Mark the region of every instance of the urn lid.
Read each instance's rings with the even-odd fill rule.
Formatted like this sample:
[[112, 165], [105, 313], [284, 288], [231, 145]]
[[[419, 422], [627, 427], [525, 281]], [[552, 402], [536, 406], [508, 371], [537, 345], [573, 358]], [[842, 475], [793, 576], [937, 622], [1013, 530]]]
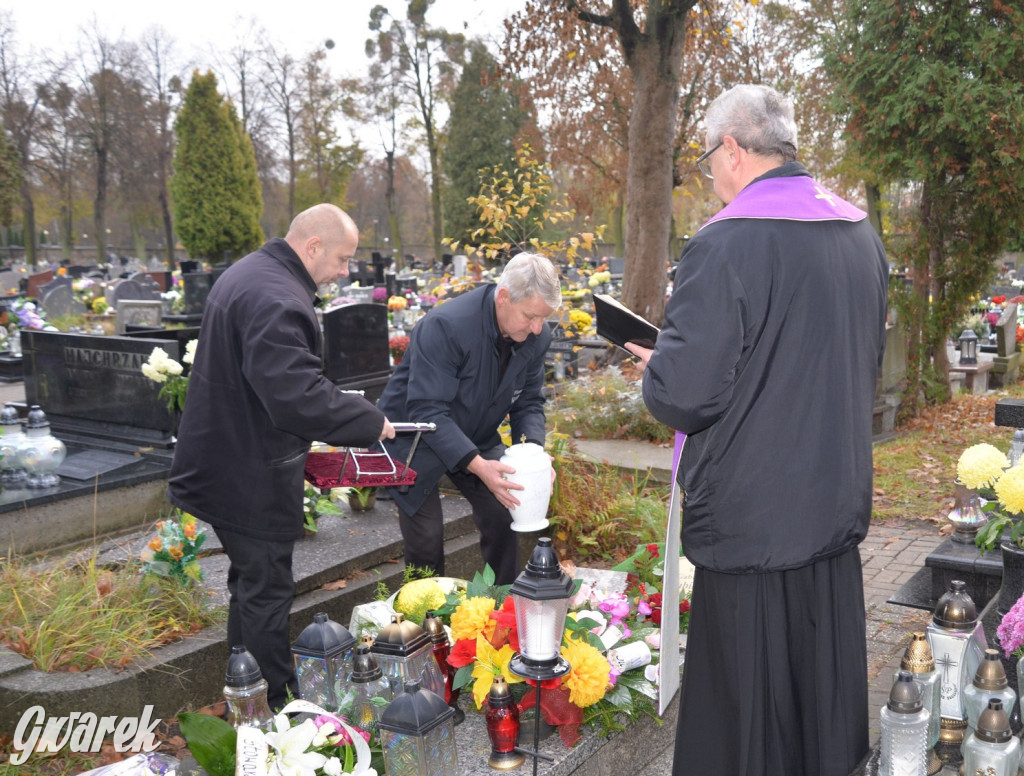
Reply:
[[32, 405], [27, 415], [26, 428], [30, 429], [39, 428], [49, 428], [50, 424], [44, 412], [39, 405]]
[[350, 679], [351, 683], [363, 684], [380, 679], [384, 675], [370, 651], [370, 645], [361, 642], [356, 648], [353, 663], [353, 670]]
[[379, 655], [387, 655], [402, 658], [407, 657], [430, 643], [430, 636], [426, 631], [414, 622], [404, 619], [403, 614], [397, 613], [391, 616], [391, 623], [382, 629], [374, 641], [372, 652]]
[[989, 648], [985, 650], [984, 658], [979, 664], [973, 679], [974, 686], [982, 690], [1000, 691], [1008, 686], [1008, 681], [998, 650]]
[[901, 669], [917, 674], [929, 673], [935, 669], [935, 663], [933, 654], [924, 632], [913, 632], [911, 640], [908, 644], [900, 664]]
[[910, 714], [919, 712], [922, 708], [922, 692], [920, 687], [914, 680], [911, 672], [901, 670], [890, 692], [887, 707], [893, 712]]
[[16, 425], [20, 426], [21, 422], [17, 409], [14, 405], [6, 404], [0, 411], [0, 426], [12, 426]]
[[992, 743], [1004, 743], [1009, 741], [1012, 736], [1011, 727], [1001, 699], [991, 698], [986, 709], [981, 712], [975, 732], [976, 737], [981, 740]]
[[254, 656], [241, 644], [232, 646], [225, 673], [225, 684], [229, 687], [244, 687], [256, 684], [262, 680], [261, 670]]
[[425, 614], [422, 627], [429, 635], [432, 644], [448, 644], [449, 642], [443, 623], [433, 610], [428, 610]]
[[933, 622], [939, 627], [956, 630], [968, 630], [974, 628], [977, 624], [977, 609], [974, 602], [966, 591], [966, 583], [961, 580], [952, 580], [946, 593], [941, 596], [937, 603], [933, 617]]
[[404, 685], [404, 692], [397, 694], [392, 702], [383, 711], [379, 723], [381, 729], [405, 735], [421, 737], [438, 726], [452, 719], [455, 714], [455, 709], [449, 706], [441, 697], [429, 690], [422, 687], [419, 680], [407, 680]]
[[512, 694], [506, 679], [501, 673], [494, 677], [488, 696], [488, 702], [489, 706], [497, 708], [510, 706], [513, 702]]
[[314, 616], [314, 622], [305, 627], [293, 644], [291, 650], [296, 655], [321, 658], [330, 657], [343, 653], [355, 644], [355, 637], [342, 625], [330, 619], [326, 612], [317, 612]]

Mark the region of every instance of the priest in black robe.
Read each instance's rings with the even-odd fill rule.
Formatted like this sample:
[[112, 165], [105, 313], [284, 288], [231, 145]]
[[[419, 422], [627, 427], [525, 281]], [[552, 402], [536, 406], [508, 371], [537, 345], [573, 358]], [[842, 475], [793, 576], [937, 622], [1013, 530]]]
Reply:
[[767, 86], [740, 85], [725, 92], [710, 105], [705, 121], [705, 153], [697, 162], [726, 206], [688, 241], [676, 271], [663, 327], [653, 350], [629, 346], [644, 364], [643, 397], [654, 417], [686, 435], [676, 475], [684, 495], [681, 543], [696, 568], [674, 762], [674, 776], [847, 776], [869, 752], [865, 612], [859, 544], [867, 534], [872, 504], [872, 412], [884, 347], [889, 265], [881, 242], [863, 212], [816, 182], [797, 160], [797, 134], [791, 101]]

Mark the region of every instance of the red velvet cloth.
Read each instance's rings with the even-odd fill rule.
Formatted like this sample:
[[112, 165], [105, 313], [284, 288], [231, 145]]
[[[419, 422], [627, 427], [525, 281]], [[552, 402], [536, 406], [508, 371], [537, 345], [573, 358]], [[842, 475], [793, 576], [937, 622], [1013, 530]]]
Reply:
[[[315, 452], [308, 455], [305, 467], [305, 479], [318, 488], [385, 486], [406, 486], [414, 483], [416, 472], [399, 461], [390, 460], [381, 453], [353, 452], [342, 452]], [[358, 456], [359, 473], [356, 465]], [[395, 473], [390, 473], [393, 466]]]

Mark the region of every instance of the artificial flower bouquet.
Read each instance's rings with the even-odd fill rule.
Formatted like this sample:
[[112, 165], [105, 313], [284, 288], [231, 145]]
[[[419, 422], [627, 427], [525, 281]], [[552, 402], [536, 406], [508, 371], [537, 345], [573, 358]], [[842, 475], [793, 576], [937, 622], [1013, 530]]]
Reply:
[[296, 700], [286, 705], [274, 719], [273, 731], [267, 732], [251, 727], [242, 727], [237, 730], [220, 718], [202, 714], [187, 713], [178, 715], [179, 724], [193, 757], [212, 776], [234, 776], [239, 773], [261, 776], [377, 776], [378, 772], [374, 766], [369, 733], [348, 724], [342, 716], [332, 714], [309, 702]]
[[1006, 612], [996, 630], [997, 639], [1007, 658], [1013, 656], [1019, 659], [1024, 657], [1024, 595]]
[[976, 491], [986, 502], [981, 508], [990, 514], [990, 519], [978, 532], [975, 540], [978, 547], [985, 551], [993, 549], [1001, 539], [1005, 530], [1010, 529], [1009, 540], [1020, 547], [1024, 546], [1024, 465], [1018, 464], [1011, 467], [1008, 457], [991, 444], [981, 443], [965, 449], [958, 460], [957, 469], [957, 479], [966, 487]]
[[342, 510], [336, 505], [335, 500], [341, 498], [344, 494], [345, 488], [335, 488], [324, 494], [312, 484], [307, 481], [304, 484], [303, 504], [304, 518], [304, 530], [310, 533], [316, 533], [318, 529], [318, 519], [326, 514], [341, 514]]
[[[627, 722], [644, 714], [655, 715], [653, 701], [657, 696], [656, 664], [620, 673], [609, 660], [610, 651], [643, 640], [652, 662], [656, 660], [658, 630], [633, 607], [623, 593], [598, 590], [576, 581], [560, 652], [571, 668], [566, 676], [542, 682], [540, 714], [547, 724], [557, 726], [564, 745], [573, 746], [580, 738], [579, 725], [590, 723], [599, 725], [602, 734], [624, 728]], [[516, 676], [509, 671], [509, 661], [519, 649], [514, 597], [508, 594], [509, 586], [496, 586], [492, 570], [488, 566], [468, 583], [465, 594], [450, 595], [447, 603], [437, 614], [449, 618], [453, 645], [447, 662], [457, 670], [453, 684], [456, 690], [470, 685], [476, 709], [483, 708], [494, 677], [500, 673], [512, 687], [522, 712], [534, 707], [537, 696], [526, 687], [535, 683]]]
[[[631, 556], [612, 568], [627, 573], [627, 582], [626, 591], [641, 616], [649, 617], [653, 623], [660, 628], [662, 621], [664, 561], [664, 543], [649, 543], [639, 545]], [[686, 633], [688, 629], [690, 602], [685, 596], [680, 596], [679, 611], [679, 634]]]
[[177, 515], [175, 519], [162, 520], [156, 523], [157, 534], [147, 543], [141, 554], [144, 574], [162, 577], [174, 577], [199, 581], [204, 577], [198, 559], [200, 550], [206, 538], [205, 529], [199, 525], [195, 517], [176, 509]]
[[169, 356], [163, 348], [156, 347], [141, 367], [142, 373], [151, 380], [161, 385], [158, 396], [167, 402], [168, 410], [172, 412], [183, 410], [188, 388], [189, 379], [182, 364], [192, 365], [199, 340], [192, 340], [186, 346], [186, 350], [181, 363]]

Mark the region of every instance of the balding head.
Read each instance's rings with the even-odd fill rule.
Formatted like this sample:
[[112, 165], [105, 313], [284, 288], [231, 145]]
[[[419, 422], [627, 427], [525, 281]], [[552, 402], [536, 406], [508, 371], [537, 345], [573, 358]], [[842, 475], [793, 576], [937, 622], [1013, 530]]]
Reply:
[[295, 216], [284, 239], [296, 253], [317, 285], [337, 280], [348, 275], [348, 261], [354, 256], [358, 241], [358, 229], [349, 215], [333, 204], [323, 203], [313, 206]]

